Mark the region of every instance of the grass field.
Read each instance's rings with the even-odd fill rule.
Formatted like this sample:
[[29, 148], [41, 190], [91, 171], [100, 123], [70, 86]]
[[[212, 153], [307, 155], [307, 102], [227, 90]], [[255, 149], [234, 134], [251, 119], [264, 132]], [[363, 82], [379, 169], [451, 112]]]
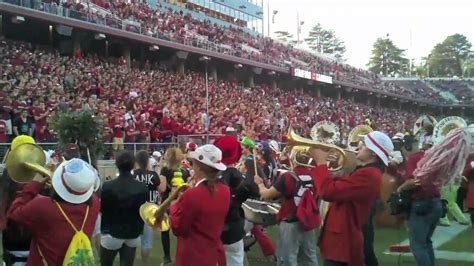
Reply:
[[465, 232], [454, 238], [448, 242], [442, 245], [437, 249], [441, 250], [444, 250], [458, 252], [474, 252], [474, 228], [472, 227], [468, 229]]
[[[401, 256], [384, 254], [388, 247], [390, 245], [399, 243], [407, 239], [407, 231], [402, 229], [377, 228], [375, 236], [375, 251], [379, 260], [379, 266], [396, 266], [403, 265], [407, 266], [411, 265], [415, 266], [416, 264], [413, 257], [409, 256]], [[446, 243], [439, 248], [440, 250], [457, 251], [474, 252], [474, 229], [471, 228], [465, 231], [457, 237]], [[266, 260], [261, 253], [258, 245], [254, 245], [248, 253], [249, 261], [250, 265], [260, 266], [275, 265], [275, 263]], [[161, 242], [158, 232], [155, 238], [154, 248], [152, 252], [151, 265], [157, 266], [161, 264], [162, 256]], [[474, 266], [473, 262], [462, 261], [460, 257], [458, 261], [437, 260], [437, 266]], [[277, 227], [272, 227], [267, 230], [267, 232], [276, 242], [277, 236]], [[176, 237], [171, 237], [172, 249], [172, 255], [174, 258], [176, 243]], [[140, 254], [138, 250], [135, 265], [141, 265]], [[117, 261], [116, 265], [119, 265]]]

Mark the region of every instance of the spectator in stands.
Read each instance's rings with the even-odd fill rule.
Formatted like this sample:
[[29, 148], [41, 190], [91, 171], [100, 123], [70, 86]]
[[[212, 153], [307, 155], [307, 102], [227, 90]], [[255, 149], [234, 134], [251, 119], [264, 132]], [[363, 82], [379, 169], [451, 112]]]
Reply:
[[26, 135], [31, 136], [33, 135], [32, 124], [30, 120], [28, 118], [28, 110], [25, 109], [21, 111], [21, 115], [14, 120], [13, 123], [13, 131], [14, 137], [21, 135]]

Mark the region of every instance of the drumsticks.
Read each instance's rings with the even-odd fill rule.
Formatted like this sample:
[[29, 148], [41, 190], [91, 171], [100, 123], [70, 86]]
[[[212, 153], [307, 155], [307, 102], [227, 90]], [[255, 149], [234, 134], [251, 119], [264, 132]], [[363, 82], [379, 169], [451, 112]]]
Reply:
[[256, 151], [254, 148], [253, 151], [254, 161], [255, 175], [258, 175], [257, 166], [257, 160]]

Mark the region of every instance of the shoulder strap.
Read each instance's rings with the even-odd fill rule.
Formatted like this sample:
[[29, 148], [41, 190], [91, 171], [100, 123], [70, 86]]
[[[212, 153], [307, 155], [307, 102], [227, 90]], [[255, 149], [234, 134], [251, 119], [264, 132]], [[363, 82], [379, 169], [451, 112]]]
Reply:
[[39, 254], [42, 260], [43, 266], [48, 266], [48, 264], [41, 250], [37, 244], [37, 248], [39, 252]]
[[[79, 231], [72, 222], [66, 214], [58, 202], [55, 202], [59, 209], [61, 213], [66, 220], [71, 226], [74, 230], [76, 232], [78, 232]], [[86, 208], [86, 212], [85, 217], [82, 224], [80, 232], [81, 231], [83, 231], [85, 224], [86, 221], [88, 217], [89, 211], [89, 207], [87, 204]]]

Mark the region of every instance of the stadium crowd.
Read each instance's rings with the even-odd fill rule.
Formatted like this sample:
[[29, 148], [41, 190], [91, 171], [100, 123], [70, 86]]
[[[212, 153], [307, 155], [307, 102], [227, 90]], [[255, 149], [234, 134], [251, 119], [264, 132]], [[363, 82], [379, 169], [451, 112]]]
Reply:
[[[0, 46], [0, 53], [4, 55], [0, 63], [0, 72], [4, 74], [1, 79], [0, 110], [3, 131], [2, 140], [6, 141], [11, 137], [22, 134], [34, 134], [37, 140], [45, 142], [55, 140], [54, 133], [48, 125], [48, 118], [54, 116], [56, 112], [72, 112], [82, 110], [91, 110], [104, 121], [105, 129], [108, 134], [107, 141], [112, 141], [114, 137], [125, 136], [124, 142], [160, 142], [165, 141], [176, 135], [201, 134], [206, 133], [205, 90], [205, 78], [197, 72], [188, 72], [182, 79], [178, 74], [154, 69], [148, 64], [146, 69], [131, 68], [121, 65], [115, 66], [95, 56], [62, 57], [57, 52], [35, 49], [28, 43], [3, 41]], [[223, 133], [230, 128], [244, 131], [245, 135], [258, 139], [273, 137], [280, 141], [284, 140], [289, 125], [305, 129], [301, 134], [308, 136], [310, 127], [319, 121], [328, 120], [338, 124], [343, 138], [353, 127], [364, 123], [368, 118], [374, 127], [390, 134], [412, 127], [416, 114], [400, 110], [369, 106], [344, 99], [318, 98], [315, 92], [310, 92], [300, 89], [279, 89], [273, 90], [264, 84], [255, 88], [247, 88], [240, 86], [237, 80], [210, 80], [209, 85], [210, 104], [209, 109], [209, 132], [217, 134]], [[396, 126], [392, 121], [399, 121]]]
[[[402, 86], [396, 83], [384, 81], [376, 74], [344, 64], [323, 56], [299, 49], [272, 39], [251, 34], [238, 27], [224, 27], [212, 23], [208, 20], [203, 21], [192, 17], [190, 13], [185, 13], [162, 7], [158, 1], [156, 8], [146, 3], [119, 1], [97, 0], [85, 3], [62, 0], [44, 0], [43, 5], [38, 1], [26, 5], [38, 9], [42, 9], [47, 12], [61, 14], [72, 18], [84, 20], [146, 35], [208, 49], [218, 50], [223, 53], [283, 67], [294, 67], [332, 76], [335, 80], [387, 92], [399, 94], [413, 98], [427, 99], [437, 103], [448, 103], [450, 102], [426, 86]], [[460, 95], [459, 99], [461, 102], [467, 100]]]

